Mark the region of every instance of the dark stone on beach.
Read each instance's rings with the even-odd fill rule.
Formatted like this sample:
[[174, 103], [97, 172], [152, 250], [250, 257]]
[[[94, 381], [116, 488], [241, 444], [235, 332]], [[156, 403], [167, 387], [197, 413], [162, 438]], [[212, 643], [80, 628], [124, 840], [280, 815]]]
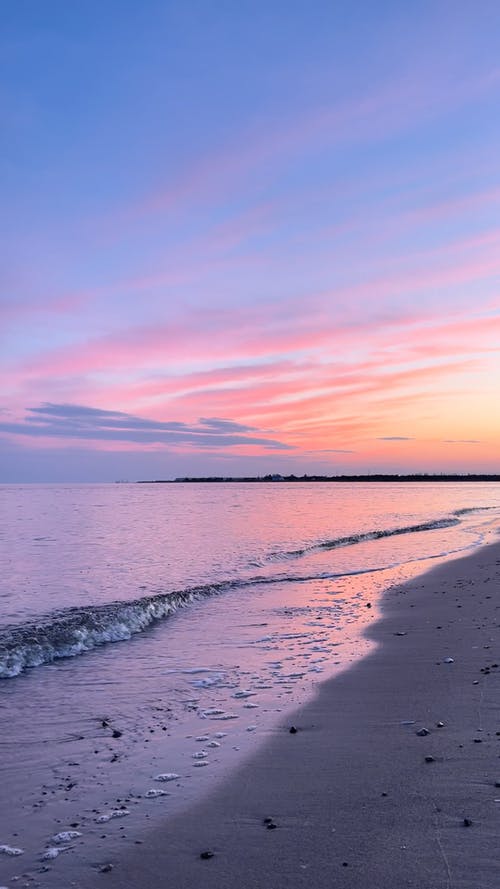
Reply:
[[122, 731], [115, 729], [113, 729], [112, 736], [114, 738], [119, 738], [123, 735]]
[[277, 826], [272, 820], [271, 822], [266, 824], [266, 828], [269, 830], [273, 830], [277, 828]]
[[382, 792], [381, 795], [383, 797], [387, 797], [388, 795], [388, 793], [386, 792]]
[[113, 867], [112, 863], [108, 863], [101, 865], [99, 868], [99, 873], [108, 873], [112, 871]]
[[398, 631], [394, 633], [394, 635], [399, 636], [406, 636], [407, 634], [407, 632], [405, 631]]
[[435, 758], [431, 755], [427, 755], [426, 757], [425, 755], [425, 761], [426, 763], [430, 763], [435, 762]]
[[215, 853], [211, 850], [204, 850], [206, 851], [201, 852], [199, 857], [203, 860], [207, 860], [213, 858]]
[[371, 603], [366, 603], [366, 607], [369, 608], [371, 608], [372, 607]]
[[110, 723], [105, 719], [104, 718], [101, 722], [102, 728], [109, 727]]
[[422, 737], [426, 736], [430, 734], [430, 731], [426, 728], [424, 727], [417, 731], [416, 730], [416, 735], [420, 737]]
[[273, 822], [273, 819], [270, 817], [265, 817], [263, 820], [263, 824], [265, 825], [269, 824]]
[[292, 734], [296, 734], [298, 730], [295, 726], [291, 726], [289, 730], [289, 733]]
[[475, 743], [482, 743], [482, 739], [478, 738], [474, 738], [473, 741]]
[[437, 727], [440, 728], [444, 727], [445, 726], [444, 722], [440, 721], [439, 720], [436, 724]]
[[494, 786], [497, 788], [499, 788], [500, 786], [500, 781], [496, 781]]
[[77, 828], [79, 826], [79, 822], [72, 822], [74, 823], [70, 823], [70, 827], [73, 828]]
[[472, 826], [473, 823], [471, 819], [466, 817], [463, 820], [463, 825], [464, 827], [468, 827]]
[[348, 867], [348, 862], [344, 862], [346, 861], [342, 862], [342, 866], [344, 867]]

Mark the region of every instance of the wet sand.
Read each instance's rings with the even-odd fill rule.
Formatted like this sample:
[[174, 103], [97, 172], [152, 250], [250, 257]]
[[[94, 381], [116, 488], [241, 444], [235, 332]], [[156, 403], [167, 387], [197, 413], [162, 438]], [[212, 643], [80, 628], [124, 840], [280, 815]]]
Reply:
[[[418, 887], [428, 889], [495, 889], [498, 885], [500, 808], [500, 724], [500, 544], [493, 544], [465, 558], [448, 562], [385, 595], [382, 618], [368, 632], [379, 646], [356, 666], [321, 686], [319, 694], [274, 734], [272, 740], [200, 803], [171, 818], [121, 857], [95, 862], [95, 868], [65, 870], [65, 884], [77, 887], [162, 887], [218, 889], [261, 887], [357, 887]], [[56, 867], [50, 885], [57, 885]]]

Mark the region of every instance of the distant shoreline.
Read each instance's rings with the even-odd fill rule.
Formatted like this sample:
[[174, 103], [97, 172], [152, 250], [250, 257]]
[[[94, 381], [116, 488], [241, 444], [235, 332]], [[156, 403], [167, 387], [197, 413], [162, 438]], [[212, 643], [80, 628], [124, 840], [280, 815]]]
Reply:
[[343, 475], [336, 476], [310, 475], [297, 476], [293, 475], [285, 476], [274, 474], [261, 477], [222, 477], [218, 476], [204, 477], [180, 477], [173, 479], [162, 479], [138, 480], [136, 484], [168, 484], [191, 483], [270, 483], [289, 482], [293, 483], [342, 482], [430, 482], [500, 482], [500, 474], [403, 474], [399, 475], [389, 474]]

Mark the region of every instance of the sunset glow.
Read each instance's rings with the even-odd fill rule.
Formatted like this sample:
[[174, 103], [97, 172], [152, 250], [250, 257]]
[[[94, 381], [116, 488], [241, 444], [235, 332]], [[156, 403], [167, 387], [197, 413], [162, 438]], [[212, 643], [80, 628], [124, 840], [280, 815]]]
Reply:
[[415, 472], [500, 472], [500, 143], [499, 8], [495, 3], [367, 6], [361, 19], [346, 4], [111, 3], [11, 5], [1, 39], [4, 70], [3, 237], [5, 254], [0, 312], [0, 482], [89, 481], [221, 474]]

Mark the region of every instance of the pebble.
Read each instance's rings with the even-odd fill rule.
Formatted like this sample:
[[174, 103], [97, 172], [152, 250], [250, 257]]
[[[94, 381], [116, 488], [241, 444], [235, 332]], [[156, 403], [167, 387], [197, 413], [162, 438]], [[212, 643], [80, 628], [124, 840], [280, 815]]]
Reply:
[[114, 866], [110, 863], [106, 863], [106, 864], [101, 865], [98, 870], [99, 873], [108, 873], [112, 871], [113, 867]]
[[426, 757], [425, 755], [425, 761], [426, 763], [430, 763], [435, 762], [435, 758], [431, 755], [427, 755]]
[[416, 731], [416, 735], [420, 737], [422, 737], [426, 736], [430, 734], [430, 731], [426, 728], [424, 727]]
[[441, 728], [445, 726], [445, 723], [441, 721], [439, 721], [436, 723], [436, 727]]
[[292, 734], [296, 734], [298, 730], [295, 726], [292, 725], [289, 730], [289, 733]]
[[206, 851], [201, 852], [199, 857], [203, 860], [207, 860], [213, 858], [215, 853], [211, 850], [204, 850]]
[[463, 826], [466, 827], [472, 826], [473, 823], [471, 819], [466, 817], [463, 820]]
[[451, 657], [446, 657], [445, 659], [444, 657], [443, 663], [447, 664], [451, 664], [454, 663], [454, 659]]

